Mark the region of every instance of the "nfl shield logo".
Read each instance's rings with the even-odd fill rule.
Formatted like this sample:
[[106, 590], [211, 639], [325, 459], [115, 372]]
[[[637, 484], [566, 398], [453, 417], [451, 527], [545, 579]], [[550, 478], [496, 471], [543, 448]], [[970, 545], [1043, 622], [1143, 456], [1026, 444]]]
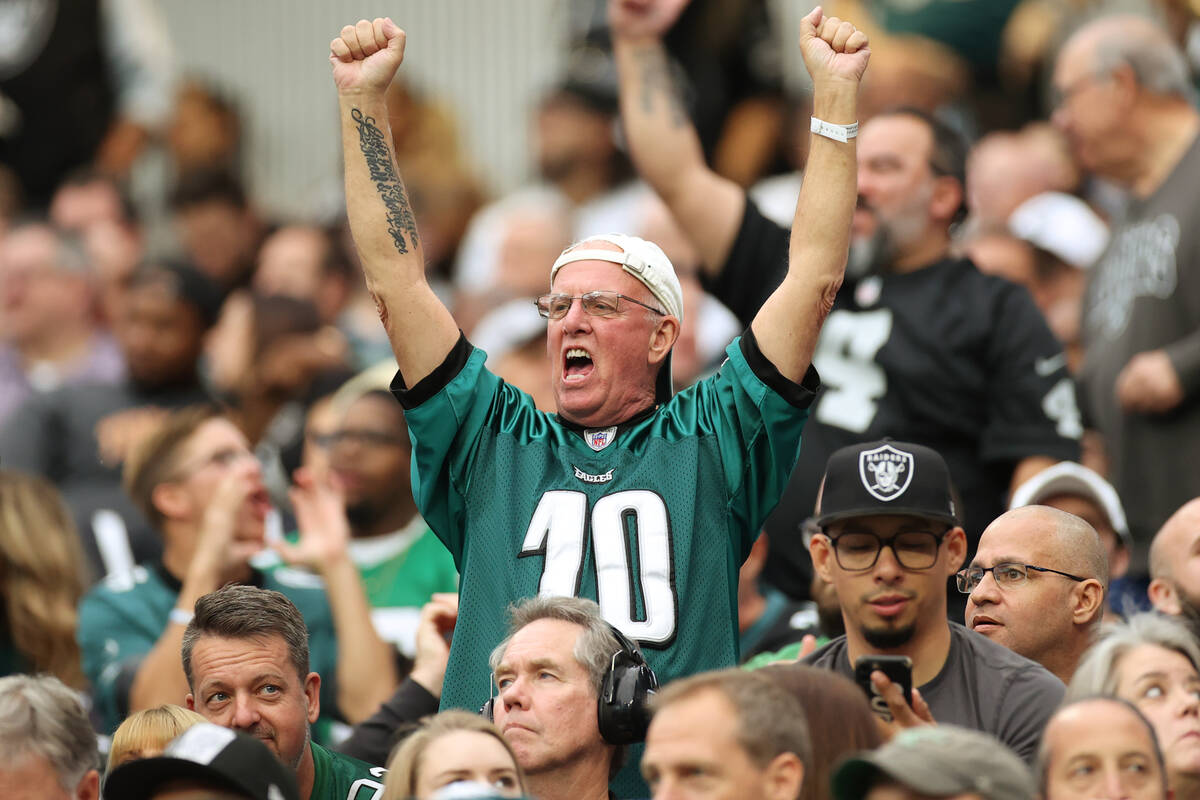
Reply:
[[886, 444], [860, 453], [860, 475], [864, 488], [874, 497], [883, 502], [889, 502], [903, 495], [912, 481], [914, 459], [912, 454], [900, 450], [890, 445]]
[[598, 452], [602, 450], [613, 441], [617, 427], [614, 426], [603, 429], [589, 429], [585, 430], [584, 435], [585, 441], [592, 450]]

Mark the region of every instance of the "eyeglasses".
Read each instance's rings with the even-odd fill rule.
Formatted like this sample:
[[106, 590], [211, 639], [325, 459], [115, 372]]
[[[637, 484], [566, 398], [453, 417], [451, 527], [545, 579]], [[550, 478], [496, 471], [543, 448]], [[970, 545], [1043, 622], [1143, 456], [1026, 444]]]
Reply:
[[969, 594], [980, 584], [987, 572], [991, 572], [996, 583], [1003, 588], [1018, 586], [1028, 581], [1028, 570], [1057, 574], [1077, 582], [1083, 582], [1086, 578], [1049, 568], [1019, 563], [1003, 562], [988, 568], [974, 566], [956, 572], [957, 586], [961, 593]]
[[876, 563], [883, 548], [890, 547], [898, 563], [905, 569], [916, 570], [928, 569], [936, 563], [941, 542], [951, 528], [947, 528], [939, 533], [924, 531], [908, 531], [897, 534], [885, 540], [873, 533], [865, 532], [846, 533], [830, 539], [833, 546], [836, 560], [841, 568], [850, 571], [860, 571], [872, 568]]
[[405, 441], [402, 436], [378, 431], [345, 429], [329, 433], [312, 435], [312, 440], [319, 446], [323, 448], [331, 448], [343, 443], [352, 443], [362, 447], [379, 448], [402, 445]]
[[228, 468], [243, 459], [257, 459], [256, 455], [248, 449], [231, 447], [221, 449], [211, 454], [194, 460], [190, 463], [183, 465], [176, 470], [170, 481], [179, 481], [187, 478], [197, 472], [210, 466], [216, 466], [222, 468]]
[[569, 311], [574, 300], [579, 299], [583, 309], [589, 315], [603, 317], [612, 317], [622, 312], [621, 301], [628, 301], [665, 317], [667, 313], [628, 296], [612, 291], [599, 290], [586, 293], [580, 296], [574, 296], [558, 293], [548, 294], [538, 297], [535, 302], [539, 313], [542, 317], [555, 320], [563, 318]]

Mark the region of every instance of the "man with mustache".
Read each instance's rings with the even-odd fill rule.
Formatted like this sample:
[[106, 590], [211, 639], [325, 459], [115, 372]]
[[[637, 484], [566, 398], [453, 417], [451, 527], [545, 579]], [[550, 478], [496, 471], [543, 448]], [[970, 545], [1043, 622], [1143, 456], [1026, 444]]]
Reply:
[[[981, 273], [967, 260], [950, 257], [951, 227], [965, 216], [965, 141], [942, 121], [916, 109], [893, 109], [864, 122], [858, 136], [857, 171], [858, 200], [846, 277], [820, 334], [813, 360], [824, 384], [805, 429], [804, 445], [786, 492], [766, 528], [774, 547], [764, 577], [797, 597], [806, 596], [808, 564], [795, 529], [811, 511], [825, 462], [836, 448], [890, 436], [938, 447], [950, 465], [968, 510], [964, 526], [973, 544], [990, 521], [1004, 511], [1009, 490], [1057, 460], [1078, 460], [1081, 425], [1064, 353], [1026, 290]], [[654, 188], [700, 256], [705, 287], [747, 323], [785, 275], [789, 232], [766, 218], [742, 188], [709, 168], [693, 139], [684, 104], [673, 86], [662, 40], [683, 5], [676, 0], [610, 0], [609, 14], [619, 75], [623, 126], [638, 173]], [[655, 112], [664, 107], [683, 111], [675, 114]]]
[[308, 634], [303, 617], [287, 597], [278, 592], [246, 585], [229, 585], [196, 601], [194, 617], [183, 634], [182, 661], [188, 685], [186, 705], [217, 725], [244, 732], [262, 740], [284, 765], [295, 771], [301, 800], [363, 800], [381, 796], [386, 770], [331, 751], [311, 741], [311, 724], [319, 718], [321, 675], [309, 670]]
[[906, 656], [911, 660], [912, 704], [906, 703], [901, 688], [876, 669], [870, 677], [876, 691], [885, 701], [895, 726], [909, 727], [937, 720], [992, 734], [1028, 762], [1033, 762], [1043, 727], [1064, 694], [1064, 685], [1043, 667], [947, 619], [946, 581], [961, 567], [968, 547], [946, 461], [934, 450], [918, 445], [886, 440], [839, 449], [830, 458], [820, 492], [810, 550], [816, 573], [836, 587], [847, 633], [805, 659], [806, 663], [854, 676], [856, 660], [864, 656]]

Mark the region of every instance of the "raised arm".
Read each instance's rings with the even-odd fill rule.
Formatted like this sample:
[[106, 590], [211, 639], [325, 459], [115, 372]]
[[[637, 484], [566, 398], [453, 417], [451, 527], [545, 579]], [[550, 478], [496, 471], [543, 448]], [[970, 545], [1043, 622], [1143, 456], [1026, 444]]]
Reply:
[[404, 57], [405, 33], [389, 19], [377, 19], [342, 28], [341, 35], [330, 43], [330, 59], [339, 97], [348, 219], [370, 291], [374, 298], [403, 378], [410, 388], [433, 371], [443, 361], [459, 337], [458, 327], [449, 311], [434, 294], [425, 277], [423, 253], [411, 206], [397, 169], [384, 95]]
[[[851, 220], [856, 200], [856, 154], [854, 138], [844, 143], [815, 133], [792, 228], [787, 275], [756, 315], [751, 326], [762, 353], [789, 379], [799, 383], [809, 366], [822, 323], [830, 311], [843, 278], [849, 243]], [[866, 36], [849, 22], [824, 17], [819, 6], [801, 21], [800, 48], [813, 82], [813, 117], [835, 125], [848, 125], [857, 121], [857, 91], [869, 58]]]
[[717, 174], [706, 164], [698, 136], [675, 91], [662, 38], [689, 0], [609, 0], [609, 21], [619, 79], [621, 118], [632, 158], [638, 172], [664, 201], [674, 218], [701, 256], [703, 268], [711, 277], [724, 265], [738, 230], [745, 205], [745, 192], [735, 183]]

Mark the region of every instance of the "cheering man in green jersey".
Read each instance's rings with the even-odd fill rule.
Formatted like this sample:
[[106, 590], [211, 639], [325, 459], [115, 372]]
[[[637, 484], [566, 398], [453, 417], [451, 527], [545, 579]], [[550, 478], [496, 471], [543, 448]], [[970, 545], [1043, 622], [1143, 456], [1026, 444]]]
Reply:
[[197, 599], [194, 617], [185, 630], [182, 642], [182, 662], [188, 685], [187, 706], [217, 725], [247, 733], [263, 741], [276, 757], [295, 772], [301, 800], [378, 800], [386, 770], [331, 751], [311, 741], [310, 726], [319, 716], [321, 675], [309, 670], [308, 632], [300, 612], [283, 593], [251, 586], [230, 585]]
[[574, 595], [595, 599], [606, 619], [641, 645], [660, 680], [737, 663], [736, 574], [765, 516], [776, 503], [796, 457], [806, 412], [819, 380], [809, 364], [818, 332], [842, 280], [855, 196], [856, 93], [869, 56], [864, 33], [815, 9], [802, 23], [800, 45], [814, 84], [814, 140], [796, 218], [788, 274], [742, 336], [728, 347], [728, 359], [716, 375], [671, 397], [669, 357], [681, 325], [681, 291], [672, 266], [658, 246], [630, 236], [596, 236], [566, 250], [550, 268], [551, 292], [537, 300], [546, 328], [557, 414], [539, 412], [531, 399], [484, 368], [485, 354], [470, 345], [426, 281], [421, 243], [394, 157], [384, 94], [403, 58], [405, 35], [390, 19], [361, 20], [332, 41], [330, 58], [340, 101], [349, 221], [364, 269], [400, 369], [392, 388], [404, 407], [413, 445], [413, 487], [420, 512], [452, 554], [461, 573], [460, 606], [441, 706], [477, 708], [488, 698], [488, 652], [501, 638], [507, 606], [528, 595]]

